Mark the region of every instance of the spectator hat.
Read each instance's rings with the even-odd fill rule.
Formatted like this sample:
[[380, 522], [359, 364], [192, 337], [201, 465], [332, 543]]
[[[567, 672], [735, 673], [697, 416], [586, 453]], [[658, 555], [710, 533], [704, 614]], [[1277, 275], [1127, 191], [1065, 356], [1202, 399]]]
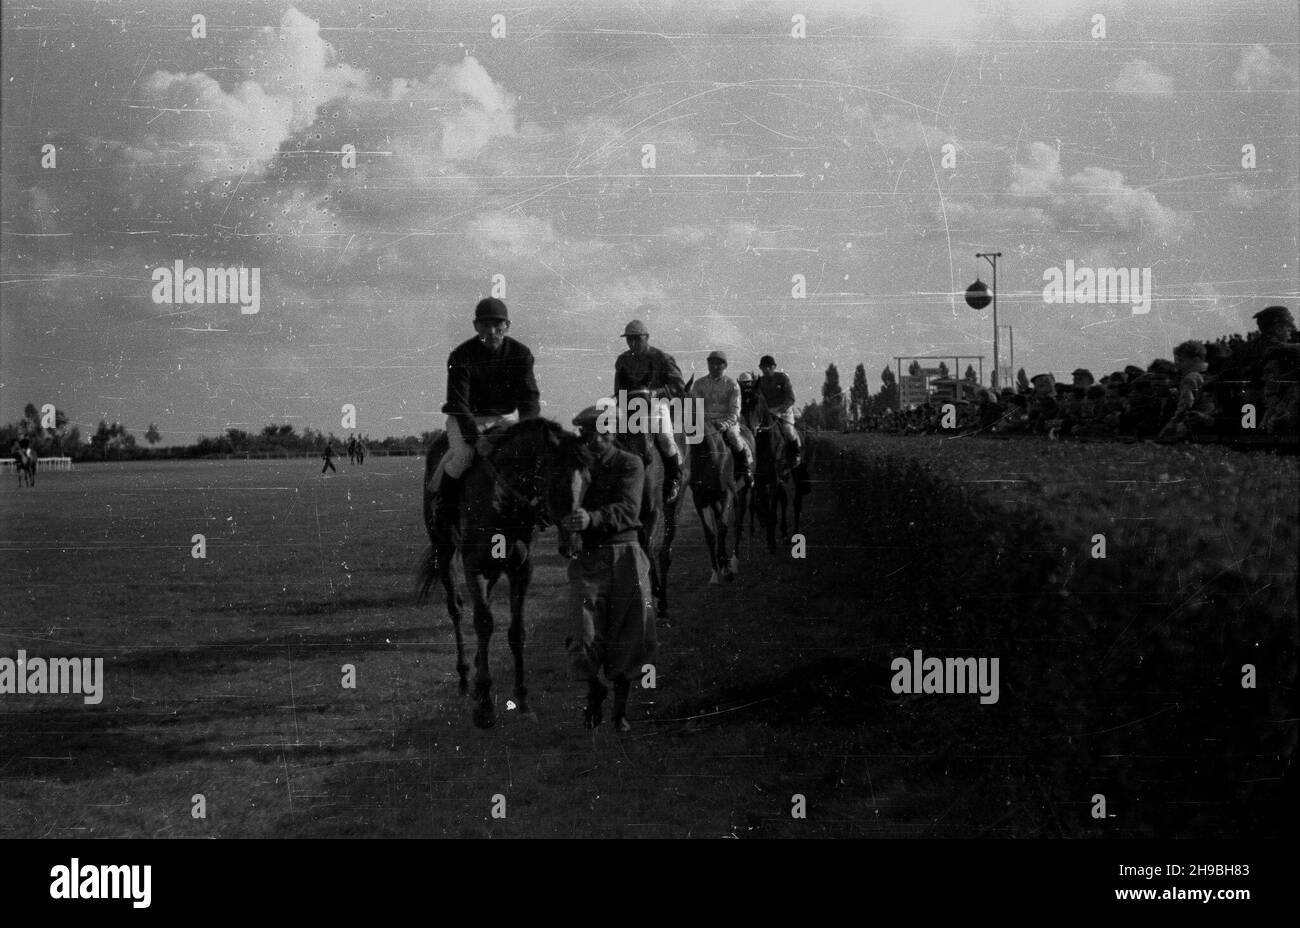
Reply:
[[632, 320], [626, 325], [622, 337], [635, 336], [649, 336], [649, 331], [646, 325], [640, 320]]
[[771, 365], [772, 366], [776, 366], [776, 360], [770, 355], [765, 355], [760, 359], [759, 364], [760, 368]]
[[508, 311], [505, 302], [492, 296], [479, 301], [475, 309], [475, 322], [484, 320], [491, 321], [509, 321]]
[[748, 383], [752, 382], [754, 378], [750, 372], [746, 371], [740, 374], [737, 379], [737, 383]]
[[722, 350], [715, 350], [710, 352], [707, 359], [710, 360], [719, 360], [725, 364], [729, 362], [726, 355]]
[[1277, 305], [1268, 307], [1254, 314], [1258, 327], [1262, 328], [1270, 326], [1280, 322], [1285, 322], [1290, 325], [1296, 325], [1289, 309], [1284, 306]]

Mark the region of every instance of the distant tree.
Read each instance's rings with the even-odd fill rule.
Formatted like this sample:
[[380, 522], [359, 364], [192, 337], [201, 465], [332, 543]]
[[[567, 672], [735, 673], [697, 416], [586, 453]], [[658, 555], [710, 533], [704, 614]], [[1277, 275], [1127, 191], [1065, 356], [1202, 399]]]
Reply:
[[887, 366], [881, 371], [882, 387], [876, 398], [874, 412], [882, 412], [897, 408], [899, 401], [899, 388], [897, 378], [892, 368]]
[[850, 400], [849, 409], [850, 419], [854, 427], [857, 428], [867, 413], [870, 400], [870, 390], [866, 377], [864, 365], [859, 363], [855, 369], [853, 382], [850, 391]]
[[913, 359], [908, 367], [908, 374], [913, 377], [921, 376], [922, 370], [918, 360]]
[[1026, 369], [1022, 368], [1017, 371], [1017, 383], [1019, 390], [1019, 392], [1026, 393], [1031, 391], [1031, 386], [1025, 370]]
[[837, 367], [832, 362], [827, 369], [825, 381], [822, 388], [823, 428], [836, 431], [842, 430], [846, 420], [844, 391], [841, 387]]
[[93, 452], [102, 460], [106, 460], [109, 443], [112, 437], [109, 427], [105, 420], [101, 419], [98, 424], [94, 433], [90, 440], [90, 445]]
[[796, 426], [803, 430], [817, 431], [824, 428], [824, 418], [822, 405], [817, 403], [807, 403], [802, 411], [796, 418]]
[[150, 423], [144, 435], [145, 439], [151, 446], [155, 445], [159, 442], [161, 437], [159, 431], [154, 423]]
[[947, 379], [951, 376], [949, 370], [945, 362], [941, 361], [938, 366], [938, 377], [942, 379]]
[[968, 366], [964, 375], [964, 379], [970, 382], [978, 382], [978, 376], [973, 365], [968, 365]]

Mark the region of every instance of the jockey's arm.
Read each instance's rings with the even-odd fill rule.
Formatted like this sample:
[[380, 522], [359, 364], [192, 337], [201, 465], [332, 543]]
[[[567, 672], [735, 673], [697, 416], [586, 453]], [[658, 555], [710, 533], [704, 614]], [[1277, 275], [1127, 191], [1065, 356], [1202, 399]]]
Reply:
[[783, 414], [794, 407], [796, 399], [791, 383], [788, 377], [783, 375], [781, 386], [781, 395], [779, 404], [775, 407], [773, 407], [773, 411], [779, 414]]
[[523, 373], [523, 378], [518, 399], [518, 412], [520, 420], [533, 419], [540, 416], [540, 392], [536, 380], [534, 370], [534, 359], [530, 353], [527, 358]]
[[683, 376], [675, 360], [671, 356], [664, 354], [665, 366], [662, 376], [662, 382], [656, 393], [659, 397], [669, 399], [683, 396], [685, 391], [685, 384]]
[[478, 427], [474, 420], [470, 400], [470, 370], [466, 364], [452, 364], [449, 358], [448, 369], [447, 399], [442, 411], [454, 418], [465, 441], [472, 444], [478, 436]]

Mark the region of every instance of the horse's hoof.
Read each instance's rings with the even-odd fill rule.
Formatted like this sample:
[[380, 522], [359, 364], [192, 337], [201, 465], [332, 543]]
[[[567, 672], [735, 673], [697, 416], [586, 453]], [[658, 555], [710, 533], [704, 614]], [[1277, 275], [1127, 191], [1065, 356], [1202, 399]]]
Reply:
[[610, 720], [613, 728], [616, 732], [621, 734], [630, 732], [632, 727], [624, 715]]
[[709, 586], [716, 586], [721, 584], [718, 572], [714, 571], [711, 575], [709, 582]]
[[473, 713], [473, 721], [476, 727], [483, 729], [487, 729], [492, 728], [495, 724], [495, 711], [490, 707], [477, 706]]
[[589, 730], [593, 730], [602, 724], [603, 720], [603, 715], [600, 709], [593, 709], [589, 706], [584, 712], [584, 727]]

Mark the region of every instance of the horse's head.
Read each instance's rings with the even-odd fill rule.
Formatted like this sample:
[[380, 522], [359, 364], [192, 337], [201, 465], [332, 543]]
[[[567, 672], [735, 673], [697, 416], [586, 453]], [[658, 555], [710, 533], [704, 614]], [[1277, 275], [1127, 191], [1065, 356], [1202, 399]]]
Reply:
[[551, 420], [537, 418], [516, 424], [503, 436], [493, 457], [493, 464], [511, 487], [531, 501], [535, 509], [540, 508], [548, 520], [558, 527], [560, 555], [567, 557], [573, 552], [573, 536], [561, 527], [561, 520], [579, 507], [588, 483], [592, 456], [582, 439]]

